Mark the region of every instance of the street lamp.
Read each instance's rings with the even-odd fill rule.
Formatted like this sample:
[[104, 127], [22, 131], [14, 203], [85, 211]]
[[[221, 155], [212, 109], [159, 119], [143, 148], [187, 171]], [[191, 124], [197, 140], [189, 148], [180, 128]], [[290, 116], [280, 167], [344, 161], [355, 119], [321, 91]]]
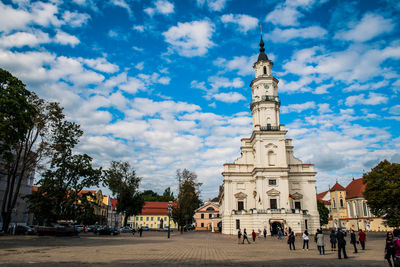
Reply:
[[170, 222], [171, 216], [172, 206], [171, 201], [168, 205], [168, 220], [169, 218], [168, 223], [168, 238], [170, 238]]

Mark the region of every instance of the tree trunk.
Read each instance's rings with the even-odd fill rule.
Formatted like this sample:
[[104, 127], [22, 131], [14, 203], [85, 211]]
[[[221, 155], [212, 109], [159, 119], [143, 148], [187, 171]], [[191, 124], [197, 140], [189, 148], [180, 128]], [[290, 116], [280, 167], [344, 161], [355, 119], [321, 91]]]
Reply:
[[4, 233], [7, 233], [9, 224], [10, 224], [11, 218], [11, 212], [7, 212], [9, 211], [5, 212], [1, 212], [2, 217], [3, 221], [2, 229]]

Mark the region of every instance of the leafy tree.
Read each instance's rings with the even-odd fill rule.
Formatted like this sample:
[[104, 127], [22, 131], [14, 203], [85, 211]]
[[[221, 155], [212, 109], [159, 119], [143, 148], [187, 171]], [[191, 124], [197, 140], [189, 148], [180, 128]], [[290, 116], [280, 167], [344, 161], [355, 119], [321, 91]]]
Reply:
[[144, 201], [158, 201], [163, 202], [174, 201], [174, 199], [173, 192], [172, 194], [170, 187], [166, 188], [163, 194], [164, 195], [160, 195], [155, 192], [151, 190], [145, 190], [142, 194]]
[[325, 207], [325, 206], [322, 202], [318, 201], [317, 202], [317, 206], [319, 214], [320, 222], [320, 226], [327, 225], [329, 221], [329, 209]]
[[400, 164], [396, 163], [391, 163], [386, 160], [382, 161], [369, 172], [363, 175], [363, 183], [367, 185], [363, 194], [367, 201], [372, 213], [377, 216], [383, 216], [387, 225], [391, 227], [400, 227]]
[[43, 172], [42, 177], [38, 182], [38, 190], [28, 197], [29, 203], [29, 210], [37, 216], [39, 220], [48, 223], [55, 222], [58, 220], [71, 220], [76, 221], [81, 217], [83, 213], [87, 214], [92, 209], [82, 209], [86, 206], [79, 205], [86, 202], [87, 196], [79, 194], [82, 189], [94, 186], [98, 186], [101, 178], [101, 169], [96, 169], [92, 167], [92, 158], [86, 154], [78, 154], [73, 151], [83, 133], [78, 124], [64, 120], [63, 114], [56, 120], [52, 126], [51, 145], [52, 154], [48, 169]]
[[175, 222], [181, 227], [181, 231], [183, 231], [183, 226], [192, 222], [195, 211], [202, 203], [199, 197], [200, 195], [200, 189], [201, 183], [197, 182], [197, 176], [194, 172], [184, 169], [183, 171], [177, 170], [176, 176], [178, 180], [179, 184], [179, 191], [177, 199], [177, 205], [173, 207], [172, 212], [172, 217]]
[[142, 194], [142, 196], [145, 202], [146, 201], [159, 201], [160, 196], [155, 192], [151, 190], [145, 190]]
[[34, 174], [36, 168], [40, 167], [41, 158], [49, 152], [48, 140], [50, 124], [59, 114], [60, 109], [56, 103], [49, 103], [39, 98], [33, 93], [25, 89], [25, 85], [18, 79], [5, 70], [0, 69], [0, 169], [4, 176], [0, 176], [0, 180], [5, 179], [4, 183], [6, 187], [3, 195], [1, 209], [1, 214], [3, 222], [3, 231], [6, 231], [10, 222], [12, 212], [20, 195], [21, 184]]
[[130, 216], [136, 215], [140, 213], [144, 204], [143, 196], [138, 192], [139, 183], [141, 178], [136, 176], [135, 170], [131, 168], [130, 164], [127, 162], [120, 162], [112, 161], [109, 169], [104, 171], [104, 176], [103, 181], [104, 185], [108, 187], [112, 192], [113, 196], [117, 198], [117, 212], [125, 213], [123, 225], [125, 226], [127, 223], [127, 218]]
[[162, 200], [160, 200], [166, 202], [173, 201], [175, 200], [175, 198], [172, 191], [171, 191], [170, 187], [169, 187], [165, 189], [163, 194], [162, 196]]

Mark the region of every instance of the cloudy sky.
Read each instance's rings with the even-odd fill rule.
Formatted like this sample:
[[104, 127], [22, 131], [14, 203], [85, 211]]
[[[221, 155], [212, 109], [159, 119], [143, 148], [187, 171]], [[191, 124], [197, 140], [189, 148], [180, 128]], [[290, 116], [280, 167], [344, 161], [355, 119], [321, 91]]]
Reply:
[[307, 163], [314, 163], [318, 172], [317, 185], [319, 192], [328, 189], [337, 179], [345, 185], [354, 177], [358, 178], [382, 159], [400, 162], [400, 3], [395, 0], [348, 1], [322, 0], [253, 0], [108, 0], [38, 1], [20, 0], [0, 1], [0, 67], [8, 70], [25, 82], [30, 90], [37, 92], [43, 98], [60, 101], [69, 119], [79, 122], [85, 133], [77, 150], [92, 156], [98, 166], [107, 167], [111, 160], [129, 161], [143, 178], [141, 188], [161, 192], [169, 186], [176, 190], [175, 170], [185, 168], [196, 172], [203, 183], [201, 196], [205, 199], [215, 197], [223, 180], [221, 174], [223, 163], [232, 162], [240, 155], [240, 138], [251, 135], [251, 120], [249, 106], [251, 91], [249, 85], [254, 76], [252, 66], [258, 54], [259, 24], [263, 24], [263, 37], [266, 44], [266, 53], [274, 62], [273, 74], [280, 81], [278, 92], [281, 102], [281, 121], [289, 131], [287, 136], [294, 139], [295, 155]]

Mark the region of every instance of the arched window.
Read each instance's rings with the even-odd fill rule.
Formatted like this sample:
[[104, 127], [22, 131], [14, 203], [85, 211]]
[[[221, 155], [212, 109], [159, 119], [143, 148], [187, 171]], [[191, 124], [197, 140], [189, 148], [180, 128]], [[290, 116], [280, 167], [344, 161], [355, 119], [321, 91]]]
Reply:
[[341, 197], [340, 200], [340, 207], [344, 207], [343, 199]]
[[267, 74], [267, 70], [265, 65], [263, 68], [263, 74]]
[[213, 207], [209, 207], [205, 210], [210, 211], [215, 211], [215, 209]]

